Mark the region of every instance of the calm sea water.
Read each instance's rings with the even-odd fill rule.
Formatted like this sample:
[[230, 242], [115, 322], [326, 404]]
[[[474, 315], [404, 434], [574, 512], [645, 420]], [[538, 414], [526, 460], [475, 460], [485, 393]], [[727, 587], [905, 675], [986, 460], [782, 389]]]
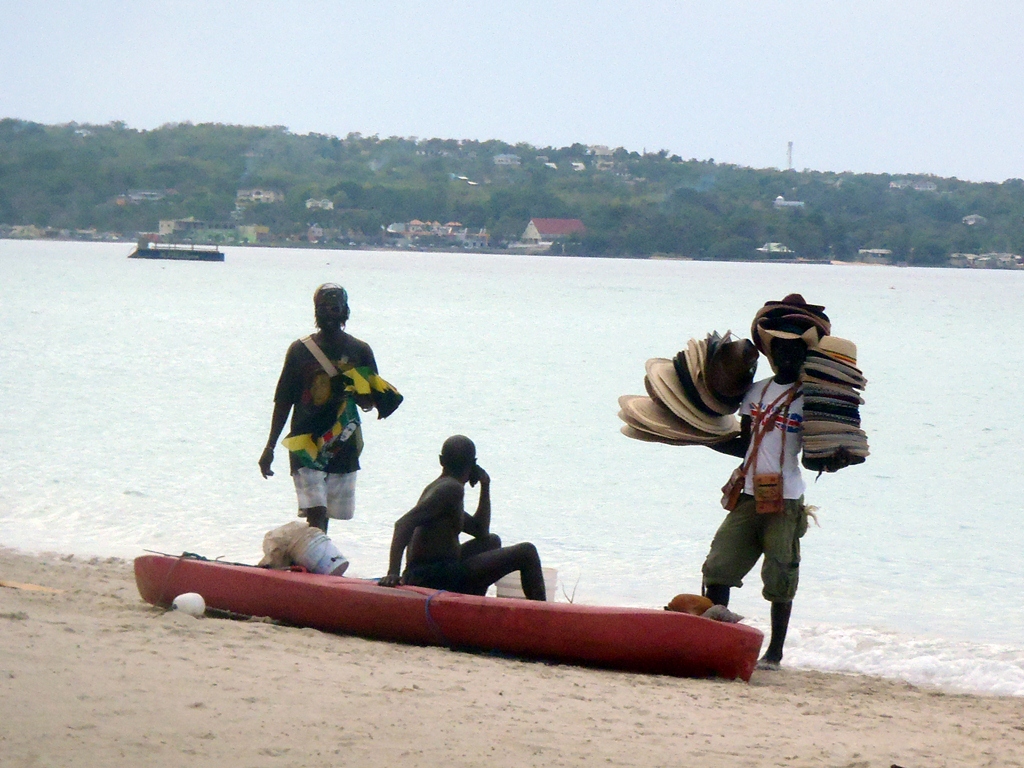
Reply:
[[[368, 422], [355, 520], [332, 524], [331, 534], [361, 577], [385, 572], [392, 524], [436, 474], [439, 444], [453, 432], [471, 435], [493, 480], [494, 529], [508, 542], [532, 540], [559, 574], [561, 590], [579, 602], [660, 607], [678, 592], [699, 592], [701, 562], [722, 515], [718, 490], [737, 461], [705, 449], [640, 444], [619, 435], [616, 398], [641, 391], [645, 359], [675, 354], [689, 338], [715, 330], [748, 334], [751, 317], [764, 301], [795, 291], [828, 308], [835, 334], [854, 340], [869, 383], [862, 413], [873, 453], [867, 464], [809, 482], [807, 501], [820, 507], [819, 522], [803, 540], [804, 562], [786, 659], [792, 666], [867, 672], [955, 689], [1024, 695], [1024, 526], [1020, 522], [1024, 417], [1019, 379], [1024, 369], [1024, 273], [1002, 272], [267, 249], [227, 249], [225, 264], [128, 261], [126, 245], [0, 241], [0, 545], [28, 550], [133, 557], [148, 549], [256, 561], [264, 531], [293, 519], [295, 503], [284, 450], [279, 448], [275, 478], [262, 480], [255, 465], [268, 429], [273, 389], [288, 342], [313, 330], [311, 291], [325, 280], [343, 283], [351, 295], [350, 332], [372, 344], [383, 376], [401, 389], [407, 401], [392, 418]], [[730, 606], [763, 629], [768, 615], [756, 569]]]

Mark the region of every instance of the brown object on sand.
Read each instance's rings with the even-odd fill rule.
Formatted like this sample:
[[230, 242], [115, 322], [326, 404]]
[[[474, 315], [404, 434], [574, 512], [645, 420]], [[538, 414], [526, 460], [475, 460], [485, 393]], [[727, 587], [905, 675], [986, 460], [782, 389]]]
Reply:
[[665, 610], [680, 612], [699, 616], [709, 609], [713, 604], [709, 598], [698, 595], [682, 593], [677, 595], [665, 606]]

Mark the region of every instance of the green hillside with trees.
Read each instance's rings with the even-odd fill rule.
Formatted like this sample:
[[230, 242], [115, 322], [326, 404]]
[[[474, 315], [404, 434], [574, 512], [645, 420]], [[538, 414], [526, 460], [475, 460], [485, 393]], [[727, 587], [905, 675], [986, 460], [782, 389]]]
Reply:
[[[860, 249], [888, 249], [896, 260], [923, 265], [945, 264], [952, 253], [1024, 253], [1024, 180], [980, 184], [934, 177], [755, 169], [658, 153], [596, 150], [579, 144], [557, 148], [487, 141], [292, 134], [283, 127], [174, 124], [151, 130], [134, 130], [122, 124], [49, 126], [13, 119], [0, 120], [0, 224], [9, 228], [28, 225], [70, 232], [93, 229], [130, 236], [157, 230], [159, 220], [194, 218], [202, 221], [268, 226], [270, 242], [302, 239], [312, 223], [325, 229], [324, 242], [382, 243], [386, 225], [413, 220], [455, 222], [489, 231], [493, 248], [517, 240], [531, 218], [579, 218], [587, 230], [555, 248], [580, 255], [641, 257], [663, 254], [702, 259], [745, 259], [778, 257], [755, 250], [767, 243], [781, 243], [791, 251], [785, 258], [855, 259]], [[267, 188], [284, 194], [280, 202], [237, 206], [238, 189]], [[333, 210], [307, 209], [310, 199], [331, 201]], [[495, 156], [516, 155], [519, 164], [495, 164]], [[775, 207], [778, 196], [803, 207]], [[132, 192], [148, 193], [150, 199], [133, 199]]]

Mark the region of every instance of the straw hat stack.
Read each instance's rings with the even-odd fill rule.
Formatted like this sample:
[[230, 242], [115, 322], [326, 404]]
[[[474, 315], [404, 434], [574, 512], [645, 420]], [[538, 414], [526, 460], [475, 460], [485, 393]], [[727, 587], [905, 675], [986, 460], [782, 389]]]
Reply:
[[678, 445], [709, 445], [727, 441], [739, 434], [739, 423], [734, 415], [753, 379], [759, 354], [751, 341], [734, 339], [728, 331], [724, 337], [715, 332], [700, 340], [693, 339], [673, 359], [653, 358], [647, 361], [644, 381], [648, 396], [628, 395], [619, 398], [619, 417], [625, 424], [621, 429], [622, 433], [634, 439]]
[[857, 366], [856, 347], [853, 342], [833, 336], [825, 336], [814, 349], [809, 349], [803, 371], [804, 416], [803, 437], [803, 465], [808, 469], [820, 471], [828, 465], [828, 460], [842, 447], [852, 456], [851, 464], [863, 463], [869, 454], [867, 438], [861, 427], [859, 407], [864, 402], [859, 392], [865, 388], [867, 381]]

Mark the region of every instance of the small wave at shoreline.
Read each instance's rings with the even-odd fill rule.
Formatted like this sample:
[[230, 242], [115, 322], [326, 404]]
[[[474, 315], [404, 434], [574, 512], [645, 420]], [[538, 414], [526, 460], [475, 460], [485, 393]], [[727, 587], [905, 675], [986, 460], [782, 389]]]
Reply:
[[[1000, 644], [986, 644], [922, 637], [868, 628], [810, 625], [791, 627], [786, 642], [786, 665], [820, 671], [871, 675], [939, 689], [950, 692], [1006, 696], [1024, 696], [1024, 648]], [[767, 633], [769, 629], [754, 622], [749, 622]]]

